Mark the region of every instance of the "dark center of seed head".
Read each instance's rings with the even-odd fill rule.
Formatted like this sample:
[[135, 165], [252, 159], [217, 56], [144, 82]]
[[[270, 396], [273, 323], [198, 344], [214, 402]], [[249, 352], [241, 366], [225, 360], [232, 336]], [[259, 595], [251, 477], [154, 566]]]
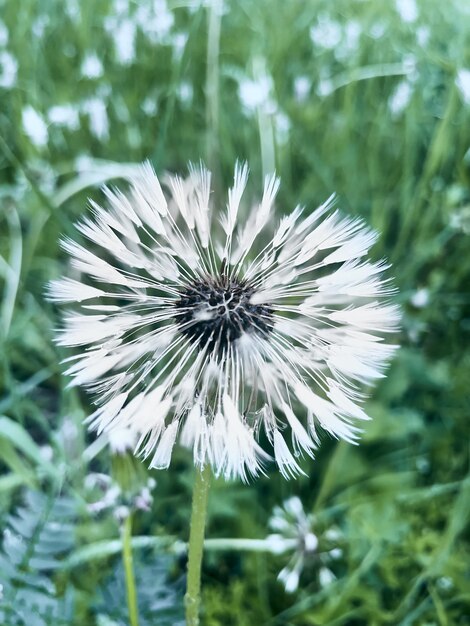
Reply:
[[177, 312], [175, 320], [183, 334], [197, 342], [199, 349], [203, 349], [207, 346], [209, 352], [214, 352], [220, 357], [227, 352], [228, 347], [245, 333], [254, 333], [260, 336], [265, 336], [270, 333], [273, 327], [273, 308], [267, 304], [253, 304], [249, 301], [256, 290], [248, 284], [236, 279], [221, 276], [216, 279], [211, 277], [188, 285], [180, 291], [180, 296], [174, 306]]

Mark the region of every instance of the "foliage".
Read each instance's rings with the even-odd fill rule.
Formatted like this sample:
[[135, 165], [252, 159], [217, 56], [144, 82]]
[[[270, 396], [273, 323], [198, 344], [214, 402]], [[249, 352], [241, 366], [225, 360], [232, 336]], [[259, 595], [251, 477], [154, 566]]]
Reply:
[[[275, 167], [282, 179], [279, 216], [301, 202], [310, 210], [336, 190], [343, 211], [360, 215], [382, 234], [373, 254], [390, 258], [403, 314], [402, 348], [367, 408], [374, 421], [366, 423], [359, 447], [324, 439], [314, 461], [303, 460], [310, 476], [288, 484], [273, 472], [250, 486], [215, 484], [210, 501], [209, 537], [265, 538], [272, 509], [295, 492], [316, 517], [319, 540], [333, 526], [341, 530], [341, 556], [330, 566], [335, 579], [326, 584], [315, 558], [305, 564], [297, 593], [287, 595], [276, 578], [289, 556], [231, 551], [208, 551], [204, 569], [203, 624], [397, 626], [465, 624], [470, 611], [467, 527], [469, 515], [468, 434], [470, 359], [469, 355], [470, 113], [470, 12], [463, 2], [326, 0], [193, 2], [108, 0], [0, 1], [0, 514], [4, 531], [0, 562], [1, 593], [0, 622], [10, 626], [114, 626], [128, 623], [119, 553], [119, 509], [130, 505], [128, 494], [120, 493], [109, 509], [91, 515], [89, 505], [105, 496], [88, 486], [90, 474], [113, 474], [115, 462], [81, 423], [91, 409], [87, 396], [67, 387], [59, 363], [67, 355], [52, 342], [58, 313], [44, 298], [44, 283], [62, 273], [63, 256], [58, 243], [60, 234], [71, 234], [73, 221], [85, 211], [86, 196], [100, 197], [97, 185], [123, 176], [133, 164], [149, 157], [159, 172], [181, 169], [203, 156], [215, 173], [215, 195], [229, 180], [235, 158], [248, 159], [257, 190], [265, 173]], [[181, 449], [167, 473], [147, 473], [157, 481], [149, 511], [135, 511], [134, 535], [187, 539], [192, 475], [190, 457]], [[134, 549], [141, 623], [176, 623], [181, 619], [183, 559], [139, 546]], [[75, 567], [66, 565], [80, 548], [95, 546]]]

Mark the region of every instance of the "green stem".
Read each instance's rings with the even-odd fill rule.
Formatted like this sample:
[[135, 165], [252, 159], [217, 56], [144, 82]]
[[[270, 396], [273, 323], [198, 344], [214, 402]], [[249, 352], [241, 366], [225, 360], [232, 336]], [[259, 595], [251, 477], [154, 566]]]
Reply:
[[137, 597], [133, 565], [132, 548], [131, 544], [132, 536], [132, 515], [130, 512], [125, 520], [122, 531], [122, 552], [126, 586], [128, 610], [129, 614], [129, 622], [130, 626], [139, 626], [138, 610], [137, 601]]
[[204, 541], [204, 532], [211, 473], [210, 466], [206, 465], [203, 469], [197, 469], [194, 486], [189, 540], [187, 574], [187, 586], [185, 598], [186, 620], [187, 626], [199, 626], [199, 611], [201, 579], [201, 569]]

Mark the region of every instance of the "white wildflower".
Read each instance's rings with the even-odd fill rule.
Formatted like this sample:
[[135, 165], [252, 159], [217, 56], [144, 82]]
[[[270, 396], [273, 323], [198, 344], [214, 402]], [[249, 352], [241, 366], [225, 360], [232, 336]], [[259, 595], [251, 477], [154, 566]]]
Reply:
[[387, 30], [387, 23], [383, 21], [379, 21], [374, 23], [370, 26], [369, 33], [369, 34], [372, 38], [377, 40], [382, 38]]
[[153, 44], [162, 43], [169, 34], [174, 24], [174, 15], [169, 9], [166, 0], [153, 0], [152, 4], [141, 4], [138, 8], [136, 14], [136, 21], [142, 31]]
[[7, 45], [9, 38], [9, 32], [7, 27], [4, 22], [0, 20], [0, 47], [3, 47]]
[[32, 32], [38, 40], [44, 37], [46, 29], [50, 22], [50, 18], [48, 14], [44, 14], [38, 16], [33, 22], [31, 28]]
[[419, 14], [417, 5], [415, 0], [396, 0], [396, 7], [399, 14], [403, 22], [408, 23], [413, 23], [417, 21]]
[[95, 79], [101, 77], [103, 74], [103, 66], [101, 61], [96, 54], [92, 53], [86, 56], [83, 61], [81, 67], [81, 74], [85, 77], [91, 79]]
[[334, 574], [330, 569], [326, 567], [322, 567], [319, 571], [319, 583], [322, 588], [323, 588], [330, 585], [336, 580], [336, 576]]
[[411, 304], [416, 308], [422, 308], [426, 307], [429, 302], [429, 290], [425, 288], [420, 288], [413, 293], [410, 299]]
[[0, 51], [0, 87], [8, 89], [12, 88], [16, 83], [18, 68], [18, 63], [14, 56], [10, 52], [6, 51]]
[[[286, 592], [291, 593], [295, 592], [299, 585], [300, 576], [305, 566], [310, 562], [315, 562], [319, 565], [323, 565], [318, 572], [320, 585], [325, 587], [327, 574], [330, 574], [330, 582], [335, 578], [333, 573], [325, 565], [343, 555], [340, 548], [330, 546], [321, 552], [319, 548], [319, 538], [314, 531], [314, 515], [305, 513], [301, 500], [296, 495], [285, 501], [282, 507], [275, 507], [272, 516], [269, 521], [269, 528], [275, 532], [267, 537], [267, 542], [273, 554], [282, 554], [286, 552], [292, 552], [289, 562], [279, 573], [278, 580], [284, 585]], [[333, 528], [323, 534], [327, 544], [339, 540], [342, 535]], [[330, 531], [336, 533], [335, 540], [327, 536]]]
[[306, 76], [300, 76], [295, 79], [294, 84], [294, 91], [295, 97], [298, 102], [304, 102], [307, 98], [310, 92], [311, 88], [311, 80]]
[[460, 69], [457, 73], [456, 80], [456, 84], [461, 94], [463, 100], [465, 104], [470, 105], [470, 69]]
[[181, 32], [175, 33], [172, 37], [171, 42], [173, 49], [175, 61], [179, 61], [181, 59], [189, 37], [187, 33]]
[[177, 88], [177, 96], [181, 103], [185, 105], [190, 104], [193, 98], [193, 88], [192, 84], [187, 81], [181, 81]]
[[101, 98], [95, 97], [85, 101], [82, 104], [83, 111], [89, 116], [90, 130], [95, 137], [100, 140], [106, 140], [109, 136], [109, 124], [106, 106]]
[[65, 0], [64, 6], [65, 14], [74, 22], [78, 22], [81, 16], [81, 12], [79, 0]]
[[129, 427], [140, 434], [136, 449], [155, 468], [167, 468], [177, 440], [192, 449], [196, 465], [210, 463], [217, 475], [246, 479], [259, 473], [270, 456], [258, 441], [266, 439], [280, 470], [286, 478], [301, 473], [302, 454], [313, 456], [320, 428], [337, 437], [356, 443], [360, 430], [354, 423], [368, 418], [360, 406], [364, 396], [357, 387], [380, 377], [395, 348], [383, 342], [381, 335], [395, 330], [399, 317], [397, 307], [382, 301], [393, 291], [381, 275], [387, 265], [364, 259], [377, 237], [360, 219], [342, 217], [338, 211], [332, 212], [333, 195], [313, 213], [303, 216], [300, 206], [274, 226], [273, 206], [280, 182], [274, 175], [266, 178], [262, 199], [247, 215], [241, 202], [248, 176], [248, 166], [238, 164], [223, 215], [212, 208], [211, 175], [203, 166], [191, 167], [188, 179], [167, 175], [163, 186], [148, 163], [132, 181], [130, 192], [105, 189], [109, 207], [105, 209], [92, 201], [93, 216], [85, 217], [76, 227], [90, 243], [81, 245], [68, 238], [62, 242], [80, 279], [64, 278], [50, 285], [50, 299], [78, 304], [80, 311], [68, 313], [57, 340], [60, 345], [80, 347], [81, 351], [71, 359], [66, 373], [95, 393], [98, 406], [87, 422], [100, 433]]
[[314, 45], [320, 48], [329, 49], [333, 49], [341, 42], [342, 34], [342, 30], [341, 26], [338, 22], [333, 20], [328, 15], [321, 15], [318, 19], [318, 23], [310, 28], [310, 38]]
[[48, 128], [42, 117], [32, 106], [28, 105], [23, 109], [22, 116], [22, 122], [24, 131], [31, 141], [34, 144], [38, 147], [42, 147], [46, 145], [48, 141]]
[[79, 112], [76, 106], [71, 104], [65, 104], [63, 105], [56, 105], [50, 108], [48, 112], [48, 119], [51, 124], [64, 127], [70, 130], [77, 130], [79, 127]]
[[135, 48], [135, 43], [136, 27], [135, 22], [130, 19], [124, 19], [112, 26], [112, 33], [114, 37], [115, 53], [117, 61], [123, 65], [130, 65], [135, 58], [136, 53]]
[[157, 113], [158, 109], [158, 98], [156, 94], [152, 95], [148, 95], [141, 104], [141, 109], [147, 116], [152, 117]]
[[419, 46], [424, 47], [426, 46], [429, 40], [431, 33], [430, 29], [428, 26], [420, 25], [416, 30], [416, 34], [417, 42]]
[[404, 81], [399, 82], [389, 99], [388, 104], [392, 116], [396, 118], [400, 116], [409, 104], [412, 94], [412, 88], [410, 84], [407, 80], [402, 80]]
[[245, 78], [240, 81], [238, 90], [241, 103], [248, 113], [254, 113], [258, 108], [262, 108], [268, 112], [272, 112], [273, 108], [271, 94], [273, 86], [273, 82], [271, 77], [267, 75], [260, 75], [256, 80]]

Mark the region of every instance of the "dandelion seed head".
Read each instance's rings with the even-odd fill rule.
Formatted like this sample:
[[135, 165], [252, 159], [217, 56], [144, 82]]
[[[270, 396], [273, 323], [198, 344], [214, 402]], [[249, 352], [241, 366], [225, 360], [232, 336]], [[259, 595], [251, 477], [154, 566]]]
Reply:
[[255, 293], [255, 289], [249, 285], [229, 277], [223, 273], [215, 279], [210, 276], [202, 281], [198, 281], [184, 289], [175, 305], [175, 309], [181, 315], [176, 320], [181, 332], [195, 341], [199, 348], [207, 350], [215, 354], [217, 358], [222, 358], [228, 351], [232, 343], [237, 340], [245, 333], [255, 333], [262, 337], [267, 335], [273, 329], [273, 310], [269, 305], [253, 304], [250, 299]]
[[[361, 431], [356, 424], [369, 418], [360, 406], [365, 396], [361, 388], [380, 377], [395, 348], [384, 342], [384, 336], [396, 329], [400, 314], [395, 306], [385, 301], [394, 291], [382, 274], [387, 267], [384, 262], [372, 263], [365, 258], [377, 235], [357, 219], [346, 218], [333, 209], [333, 195], [315, 211], [304, 216], [301, 206], [275, 223], [273, 214], [280, 181], [275, 175], [266, 177], [262, 197], [249, 211], [244, 197], [249, 175], [247, 164], [237, 164], [224, 208], [218, 211], [211, 190], [211, 173], [202, 166], [190, 166], [187, 178], [167, 174], [160, 180], [148, 163], [131, 179], [129, 191], [105, 188], [106, 208], [91, 201], [92, 213], [76, 225], [81, 236], [89, 241], [85, 246], [67, 237], [61, 244], [70, 257], [74, 276], [55, 280], [49, 286], [49, 299], [72, 306], [57, 337], [58, 344], [78, 350], [67, 362], [71, 385], [85, 386], [96, 398], [97, 408], [86, 420], [98, 433], [126, 433], [126, 440], [135, 442], [135, 450], [152, 468], [168, 468], [177, 441], [192, 449], [195, 465], [210, 464], [217, 475], [245, 480], [262, 472], [273, 457], [285, 479], [304, 473], [303, 456], [314, 457], [321, 429], [336, 437], [355, 443]], [[303, 551], [315, 550], [315, 537], [307, 532]], [[294, 499], [288, 504], [291, 515], [301, 515]]]

